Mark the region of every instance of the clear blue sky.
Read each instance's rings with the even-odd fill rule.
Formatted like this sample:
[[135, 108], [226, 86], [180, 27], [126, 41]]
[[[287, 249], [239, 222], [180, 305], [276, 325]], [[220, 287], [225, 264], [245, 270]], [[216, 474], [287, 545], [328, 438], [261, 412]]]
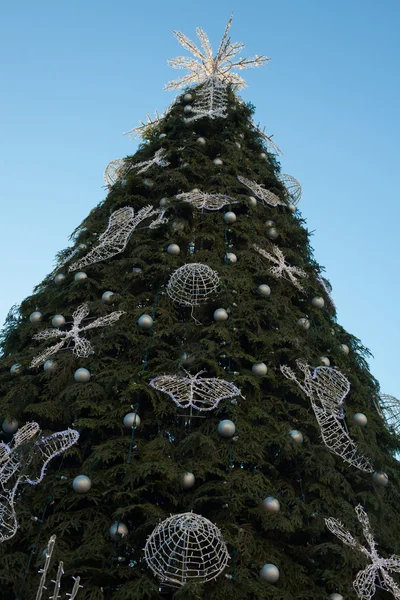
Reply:
[[384, 391], [400, 397], [400, 381], [398, 376], [400, 315], [399, 250], [400, 201], [398, 180], [400, 83], [399, 0], [339, 0], [230, 0], [191, 2], [187, 0], [140, 2], [121, 0], [111, 3], [103, 0], [27, 1], [2, 3], [0, 28], [1, 82], [0, 102], [1, 268], [0, 321], [4, 320], [10, 306], [21, 301], [51, 269], [55, 252], [68, 246], [68, 235], [104, 196], [102, 173], [109, 160], [135, 152], [136, 144], [121, 136], [149, 112], [166, 107], [175, 94], [163, 92], [163, 84], [181, 73], [168, 68], [167, 59], [184, 53], [170, 32], [176, 28], [195, 38], [195, 26], [203, 26], [216, 47], [231, 11], [236, 11], [231, 31], [233, 39], [246, 43], [245, 54], [266, 54], [273, 59], [265, 68], [243, 72], [250, 86], [242, 95], [257, 106], [256, 118], [267, 128], [283, 151], [283, 171], [296, 176], [304, 186], [301, 210], [314, 234], [313, 243], [317, 260], [326, 267], [338, 309], [338, 321], [370, 348], [376, 358], [370, 364]]

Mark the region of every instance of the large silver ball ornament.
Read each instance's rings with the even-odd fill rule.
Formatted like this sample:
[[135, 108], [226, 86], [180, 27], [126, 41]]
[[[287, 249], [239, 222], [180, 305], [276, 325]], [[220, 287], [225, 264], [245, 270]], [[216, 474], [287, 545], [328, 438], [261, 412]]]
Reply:
[[353, 417], [353, 418], [356, 423], [362, 427], [365, 427], [367, 424], [367, 420], [368, 422], [366, 415], [362, 413], [355, 413]]
[[215, 321], [220, 322], [226, 321], [228, 319], [228, 315], [227, 311], [223, 308], [219, 308], [214, 311], [213, 317]]
[[181, 479], [181, 483], [184, 490], [189, 489], [195, 484], [195, 478], [194, 474], [190, 472], [185, 472], [187, 473], [184, 473]]
[[317, 296], [313, 298], [311, 302], [313, 307], [320, 309], [324, 307], [325, 303], [323, 298], [319, 296]]
[[337, 593], [333, 593], [329, 595], [330, 600], [344, 600], [344, 598], [341, 594]]
[[43, 316], [41, 312], [37, 311], [35, 311], [31, 313], [29, 317], [30, 322], [34, 324], [39, 323], [42, 319]]
[[64, 316], [58, 314], [54, 316], [53, 317], [51, 321], [53, 327], [58, 328], [62, 326], [66, 323], [66, 320]]
[[266, 563], [262, 568], [259, 573], [260, 578], [264, 581], [268, 582], [269, 583], [275, 583], [278, 581], [280, 574], [279, 569], [274, 564]]
[[138, 320], [138, 327], [144, 330], [148, 330], [152, 328], [154, 322], [152, 317], [151, 316], [147, 314], [143, 314]]
[[188, 114], [188, 113], [192, 112], [193, 109], [191, 105], [186, 105], [184, 108], [184, 113]]
[[205, 145], [206, 143], [206, 139], [204, 137], [200, 137], [198, 138], [197, 139], [197, 143], [199, 143], [201, 145]]
[[81, 383], [85, 383], [89, 382], [91, 378], [91, 374], [89, 370], [85, 368], [80, 368], [75, 371], [74, 376], [75, 381]]
[[138, 414], [134, 412], [130, 412], [125, 415], [123, 421], [124, 427], [131, 429], [132, 427], [136, 428], [140, 426], [141, 422], [141, 420]]
[[279, 501], [275, 498], [271, 496], [267, 496], [263, 501], [263, 506], [266, 511], [270, 513], [276, 513], [280, 511], [280, 505]]
[[288, 432], [290, 433], [289, 434], [294, 441], [299, 444], [302, 444], [304, 440], [303, 435], [300, 431], [296, 430], [292, 430]]
[[223, 163], [222, 159], [218, 158], [217, 158], [213, 160], [214, 165], [219, 166], [223, 165]]
[[14, 434], [18, 429], [19, 425], [17, 420], [13, 420], [9, 421], [8, 419], [5, 419], [2, 424], [2, 428], [5, 433], [10, 434]]
[[168, 255], [169, 254], [175, 256], [180, 254], [180, 247], [176, 244], [170, 244], [167, 248]]
[[271, 228], [275, 227], [275, 222], [271, 220], [267, 220], [264, 225], [266, 226], [264, 227]]
[[342, 352], [346, 355], [348, 355], [350, 351], [349, 347], [345, 344], [341, 344], [340, 348]]
[[267, 159], [268, 158], [266, 153], [262, 152], [261, 154], [260, 152], [260, 157], [264, 159]]
[[193, 95], [189, 93], [186, 93], [183, 97], [184, 101], [187, 102], [191, 102], [189, 101], [193, 100]]
[[227, 264], [236, 264], [237, 262], [237, 256], [233, 253], [226, 253], [224, 259]]
[[86, 273], [84, 272], [77, 272], [74, 277], [74, 280], [77, 282], [85, 280], [88, 277]]
[[255, 197], [251, 196], [249, 198], [249, 205], [252, 207], [256, 207], [257, 205], [257, 199]]
[[269, 297], [271, 294], [271, 290], [269, 286], [265, 284], [262, 284], [258, 286], [257, 291], [260, 296], [265, 297]]
[[77, 475], [79, 476], [75, 477], [72, 483], [73, 490], [78, 493], [86, 493], [90, 490], [91, 486], [91, 480], [88, 476], [84, 475]]
[[267, 371], [267, 365], [264, 364], [266, 363], [261, 362], [253, 364], [252, 369], [253, 374], [255, 374], [257, 376], [262, 377], [266, 375]]
[[56, 361], [52, 359], [47, 359], [49, 360], [46, 360], [43, 366], [44, 371], [50, 374], [52, 374], [56, 372], [58, 366]]
[[274, 240], [278, 238], [279, 234], [276, 228], [274, 227], [270, 227], [272, 228], [267, 229], [267, 235], [269, 239]]
[[227, 438], [231, 438], [235, 433], [236, 429], [235, 425], [231, 420], [227, 419], [225, 419], [220, 422], [218, 426], [218, 432], [221, 437]]
[[110, 291], [107, 291], [103, 293], [101, 298], [104, 303], [107, 304], [111, 304], [113, 301], [114, 292]]
[[21, 374], [23, 370], [23, 366], [21, 364], [17, 363], [16, 363], [12, 365], [10, 369], [10, 373], [14, 375]]
[[120, 522], [116, 522], [110, 527], [109, 532], [110, 536], [113, 541], [118, 541], [122, 538], [127, 536], [128, 534], [128, 529], [126, 525], [124, 523]]
[[372, 477], [374, 482], [375, 483], [383, 487], [387, 487], [387, 486], [389, 482], [388, 476], [386, 473], [382, 472], [374, 472]]
[[299, 319], [298, 318], [297, 324], [299, 327], [306, 331], [310, 328], [310, 322], [307, 318], [303, 317]]
[[321, 356], [319, 360], [320, 360], [320, 364], [324, 366], [328, 367], [330, 366], [330, 362], [329, 358], [325, 356]]
[[65, 275], [60, 273], [61, 274], [57, 274], [54, 278], [54, 283], [57, 285], [61, 285], [65, 280]]
[[224, 214], [224, 220], [226, 224], [232, 224], [236, 221], [237, 217], [235, 213], [233, 211], [229, 211]]

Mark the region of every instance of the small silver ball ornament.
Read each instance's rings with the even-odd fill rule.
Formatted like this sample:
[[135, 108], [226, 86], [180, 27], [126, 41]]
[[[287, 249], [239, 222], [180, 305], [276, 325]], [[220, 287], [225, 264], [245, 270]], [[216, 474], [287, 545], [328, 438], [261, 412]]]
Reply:
[[141, 329], [146, 330], [148, 330], [152, 328], [154, 322], [152, 317], [151, 316], [147, 314], [143, 314], [138, 320], [138, 325]]
[[91, 480], [88, 476], [84, 475], [77, 475], [79, 476], [75, 477], [72, 483], [73, 490], [78, 493], [86, 493], [90, 490], [91, 486]]
[[269, 297], [271, 294], [271, 289], [268, 285], [264, 284], [262, 284], [258, 286], [257, 291], [260, 296], [265, 297]]
[[216, 322], [222, 322], [227, 320], [229, 315], [228, 315], [227, 311], [223, 308], [219, 308], [214, 311], [213, 317]]
[[345, 344], [341, 344], [340, 348], [342, 352], [346, 355], [348, 355], [350, 351], [349, 347]]
[[172, 243], [174, 244], [170, 244], [167, 248], [167, 253], [173, 256], [176, 256], [180, 254], [180, 247], [176, 244]]
[[206, 143], [206, 139], [204, 137], [201, 137], [197, 138], [197, 143], [201, 145], [205, 145]]
[[267, 235], [269, 239], [274, 240], [278, 238], [279, 234], [279, 233], [275, 227], [272, 227], [267, 230]]
[[330, 600], [344, 600], [344, 598], [341, 594], [337, 593], [333, 593], [329, 595]]
[[266, 375], [267, 371], [267, 366], [265, 363], [261, 362], [253, 364], [252, 369], [253, 374], [257, 376], [262, 377]]
[[58, 367], [58, 366], [56, 361], [52, 359], [47, 359], [49, 360], [46, 360], [43, 366], [44, 371], [50, 374], [51, 374], [55, 373]]
[[269, 583], [275, 583], [278, 581], [280, 574], [279, 569], [274, 564], [266, 563], [262, 568], [259, 573], [260, 578], [264, 581], [268, 582]]
[[220, 436], [226, 438], [230, 438], [235, 434], [236, 428], [235, 424], [230, 420], [229, 419], [225, 419], [220, 422], [218, 426], [218, 432]]
[[264, 159], [267, 159], [268, 158], [266, 153], [262, 152], [261, 154], [260, 152], [260, 157]]
[[193, 109], [192, 106], [188, 104], [184, 108], [184, 113], [188, 114], [188, 113], [192, 112]]
[[266, 226], [264, 227], [271, 228], [275, 227], [275, 222], [271, 220], [267, 220], [264, 225]]
[[75, 371], [74, 376], [75, 381], [81, 383], [86, 383], [90, 381], [91, 375], [89, 370], [85, 368], [80, 368]]
[[321, 309], [324, 307], [325, 303], [323, 298], [319, 296], [317, 296], [313, 298], [311, 302], [314, 307], [316, 308]]
[[66, 320], [64, 316], [59, 314], [54, 316], [53, 317], [51, 322], [53, 327], [58, 328], [62, 326], [66, 323]]
[[229, 211], [224, 214], [224, 220], [226, 224], [233, 224], [236, 220], [237, 219], [236, 215], [233, 211]]
[[118, 541], [122, 538], [127, 536], [128, 534], [128, 529], [126, 525], [124, 523], [120, 522], [116, 522], [110, 527], [109, 532], [110, 536], [113, 541]]
[[291, 213], [294, 213], [296, 210], [296, 205], [292, 204], [290, 204], [289, 203], [288, 208]]
[[272, 513], [276, 513], [280, 511], [280, 505], [279, 501], [275, 498], [271, 496], [267, 496], [263, 501], [263, 506], [267, 512]]
[[299, 327], [306, 331], [309, 330], [310, 326], [311, 325], [309, 320], [307, 318], [303, 317], [299, 319], [298, 318], [297, 324]]
[[288, 432], [290, 433], [289, 434], [294, 441], [299, 444], [302, 444], [304, 440], [303, 435], [300, 431], [296, 430], [292, 430]]
[[365, 414], [361, 413], [357, 412], [359, 413], [355, 413], [353, 417], [354, 420], [359, 426], [364, 427], [367, 425], [368, 420]]
[[114, 292], [110, 291], [107, 291], [103, 293], [101, 298], [104, 303], [107, 304], [111, 304], [113, 301]]
[[43, 316], [41, 312], [37, 311], [35, 311], [31, 313], [29, 317], [30, 322], [33, 324], [39, 323], [42, 319]]
[[389, 482], [388, 476], [386, 473], [382, 472], [374, 472], [372, 477], [374, 482], [375, 483], [383, 487], [387, 487], [387, 486]]
[[223, 163], [222, 159], [218, 158], [217, 158], [213, 160], [214, 165], [219, 166], [223, 165]]
[[136, 274], [140, 274], [142, 273], [142, 269], [139, 267], [133, 267], [132, 269], [132, 273]]
[[132, 427], [136, 428], [140, 426], [141, 422], [141, 420], [138, 414], [134, 412], [130, 412], [125, 415], [123, 421], [124, 427], [131, 429]]
[[236, 264], [237, 262], [237, 256], [233, 253], [226, 253], [224, 258], [226, 263], [229, 264]]
[[320, 364], [323, 366], [329, 367], [330, 366], [330, 362], [329, 358], [325, 356], [321, 356], [319, 360], [320, 360]]
[[16, 375], [21, 374], [23, 370], [23, 366], [21, 364], [17, 363], [16, 363], [11, 366], [10, 371], [11, 374]]
[[74, 280], [77, 282], [85, 280], [88, 277], [86, 273], [84, 272], [77, 272], [74, 277]]
[[153, 180], [147, 178], [143, 180], [143, 183], [145, 186], [150, 188], [154, 186], [154, 184]]
[[165, 208], [167, 206], [168, 202], [168, 198], [164, 197], [159, 201], [159, 205], [161, 208]]
[[2, 428], [5, 433], [10, 434], [14, 434], [18, 429], [19, 425], [17, 420], [13, 420], [9, 421], [8, 419], [5, 419], [2, 424]]
[[241, 149], [241, 144], [240, 143], [236, 141], [235, 144], [238, 149]]
[[195, 482], [195, 478], [194, 474], [190, 472], [185, 472], [187, 473], [184, 473], [181, 479], [181, 482], [183, 489], [187, 490], [194, 486]]
[[159, 136], [159, 139], [163, 139], [167, 137], [167, 134], [163, 133], [162, 132]]
[[183, 100], [186, 102], [190, 102], [193, 98], [193, 95], [189, 93], [187, 93], [183, 96]]
[[183, 221], [175, 220], [172, 223], [172, 229], [176, 231], [183, 231], [185, 227], [185, 225]]
[[54, 278], [54, 283], [57, 285], [61, 285], [65, 280], [65, 275], [60, 273], [61, 274], [57, 274]]
[[257, 199], [255, 197], [251, 196], [249, 198], [249, 205], [252, 207], [256, 207], [257, 205]]

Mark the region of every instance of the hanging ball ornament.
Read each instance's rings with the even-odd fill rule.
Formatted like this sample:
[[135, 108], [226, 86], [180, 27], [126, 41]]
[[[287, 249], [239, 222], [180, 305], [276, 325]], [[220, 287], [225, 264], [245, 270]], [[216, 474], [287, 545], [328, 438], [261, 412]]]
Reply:
[[50, 374], [52, 374], [56, 372], [58, 366], [56, 361], [52, 359], [47, 359], [49, 360], [46, 360], [43, 366], [44, 371]]
[[387, 473], [375, 471], [372, 476], [374, 483], [383, 487], [387, 487], [389, 481]]
[[30, 322], [34, 324], [39, 323], [42, 319], [43, 316], [41, 312], [37, 311], [35, 311], [31, 313], [29, 317]]
[[167, 249], [168, 254], [175, 256], [180, 254], [180, 247], [176, 244], [173, 243], [168, 246]]
[[195, 482], [195, 478], [194, 474], [190, 472], [185, 472], [187, 473], [184, 473], [181, 479], [181, 483], [184, 490], [189, 489], [193, 486]]
[[132, 427], [136, 428], [140, 426], [141, 420], [138, 414], [134, 412], [130, 412], [125, 415], [123, 421], [124, 427], [131, 429]]
[[265, 284], [262, 284], [258, 286], [257, 291], [260, 296], [265, 297], [269, 297], [271, 294], [271, 290], [269, 286]]
[[264, 159], [267, 159], [268, 158], [266, 153], [262, 152], [261, 154], [260, 152], [260, 157]]
[[90, 380], [91, 376], [90, 372], [88, 369], [84, 368], [80, 368], [75, 371], [74, 376], [75, 381], [81, 383], [86, 383]]
[[224, 220], [226, 224], [233, 224], [236, 220], [237, 218], [235, 213], [231, 211], [229, 211], [224, 214]]
[[251, 196], [249, 198], [249, 205], [252, 207], [256, 207], [257, 203], [257, 199], [255, 197]]
[[187, 102], [191, 102], [189, 101], [193, 100], [193, 95], [189, 93], [186, 93], [183, 97], [184, 101]]
[[353, 418], [356, 423], [362, 427], [365, 427], [367, 424], [367, 418], [365, 414], [359, 412], [354, 414]]
[[159, 205], [161, 208], [165, 208], [167, 206], [168, 202], [168, 198], [164, 197], [159, 201]]
[[10, 434], [14, 434], [18, 429], [18, 422], [17, 420], [13, 420], [9, 421], [8, 419], [5, 419], [2, 424], [2, 428], [5, 433]]
[[139, 267], [133, 267], [132, 269], [132, 273], [136, 274], [140, 274], [142, 273], [142, 269]]
[[23, 367], [21, 364], [17, 363], [16, 363], [11, 366], [10, 371], [11, 374], [16, 375], [22, 373]]
[[217, 158], [213, 160], [214, 165], [219, 166], [223, 165], [223, 161], [219, 158]]
[[143, 314], [138, 320], [138, 325], [141, 329], [146, 330], [148, 330], [152, 328], [154, 322], [152, 317], [151, 316], [147, 314]]
[[321, 356], [319, 360], [320, 360], [320, 364], [324, 366], [328, 367], [330, 366], [330, 362], [329, 358], [325, 356]]
[[218, 432], [221, 437], [227, 438], [231, 438], [235, 433], [236, 429], [235, 425], [231, 420], [227, 419], [220, 421], [219, 425], [218, 426]]
[[289, 204], [288, 207], [290, 212], [293, 213], [295, 212], [297, 207], [295, 207], [297, 206], [293, 204]]
[[154, 184], [153, 180], [147, 178], [143, 180], [143, 183], [145, 186], [150, 188], [154, 186]]
[[269, 583], [275, 583], [278, 581], [280, 574], [279, 569], [273, 564], [268, 563], [263, 566], [259, 573], [260, 578], [264, 581], [268, 582]]
[[197, 139], [197, 143], [199, 143], [201, 145], [205, 145], [206, 143], [206, 139], [204, 137], [200, 137], [198, 138]]
[[87, 279], [87, 274], [84, 272], [77, 272], [74, 277], [74, 280], [77, 282], [82, 281], [86, 279]]
[[185, 227], [185, 225], [183, 221], [180, 221], [176, 220], [172, 222], [172, 229], [176, 231], [183, 231]]
[[265, 376], [267, 372], [267, 367], [264, 362], [261, 362], [253, 364], [252, 369], [253, 374], [254, 374], [260, 377]]
[[304, 439], [302, 434], [300, 431], [296, 430], [291, 430], [289, 433], [289, 434], [294, 441], [299, 444], [302, 444]]
[[229, 264], [236, 264], [237, 262], [237, 256], [233, 253], [229, 252], [231, 253], [226, 253], [224, 258], [226, 263]]
[[163, 133], [162, 132], [159, 136], [159, 139], [163, 139], [167, 137], [167, 134]]
[[267, 220], [264, 225], [266, 226], [264, 227], [271, 228], [275, 227], [275, 225], [274, 221], [271, 220]]
[[228, 319], [228, 315], [227, 311], [223, 308], [219, 308], [215, 310], [214, 313], [213, 317], [216, 322], [222, 322], [227, 320]]
[[307, 318], [303, 317], [299, 319], [298, 318], [297, 324], [299, 327], [306, 331], [309, 330], [310, 326], [310, 322]]
[[86, 493], [90, 490], [91, 486], [91, 480], [88, 476], [84, 475], [77, 475], [79, 476], [75, 477], [72, 483], [73, 490], [78, 493]]
[[65, 275], [60, 273], [61, 274], [57, 274], [54, 278], [54, 282], [57, 286], [58, 285], [62, 284], [65, 280]]
[[271, 496], [267, 496], [263, 501], [263, 506], [267, 512], [272, 513], [276, 513], [280, 511], [280, 505], [279, 501], [275, 498]]
[[276, 228], [274, 227], [272, 227], [267, 230], [267, 235], [269, 239], [274, 240], [278, 238], [279, 234]]
[[329, 595], [330, 600], [344, 600], [344, 598], [341, 594], [337, 593], [333, 593]]
[[314, 307], [316, 308], [321, 309], [324, 307], [325, 303], [323, 298], [319, 296], [317, 296], [313, 298], [311, 302]]
[[62, 326], [66, 323], [66, 320], [64, 316], [58, 314], [53, 317], [51, 322], [53, 327], [58, 328]]
[[128, 529], [127, 527], [124, 523], [116, 521], [110, 528], [109, 531], [110, 536], [113, 541], [118, 541], [122, 538], [127, 536], [128, 534]]
[[113, 302], [113, 298], [114, 294], [112, 291], [107, 291], [103, 293], [101, 298], [104, 303], [106, 304], [110, 304]]
[[188, 114], [188, 113], [192, 112], [193, 109], [192, 106], [188, 104], [184, 108], [184, 113]]
[[340, 348], [342, 352], [346, 355], [348, 355], [350, 350], [348, 346], [345, 344], [341, 344]]

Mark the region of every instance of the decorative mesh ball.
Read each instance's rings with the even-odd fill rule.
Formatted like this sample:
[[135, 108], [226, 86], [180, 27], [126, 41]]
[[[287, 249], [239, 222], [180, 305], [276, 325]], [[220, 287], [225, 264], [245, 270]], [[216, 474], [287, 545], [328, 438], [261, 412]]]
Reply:
[[374, 472], [372, 477], [374, 482], [378, 485], [382, 486], [383, 487], [387, 487], [389, 481], [388, 476], [386, 473], [382, 472]]
[[354, 421], [359, 425], [362, 427], [365, 427], [367, 423], [367, 418], [365, 414], [361, 413], [355, 413], [353, 417]]
[[217, 158], [213, 160], [214, 165], [219, 166], [223, 165], [223, 163], [222, 159], [218, 158]]
[[57, 274], [54, 278], [54, 282], [57, 286], [58, 285], [62, 284], [65, 280], [65, 275], [63, 274]]
[[255, 207], [257, 204], [257, 199], [255, 197], [251, 196], [249, 198], [249, 204], [251, 207]]
[[113, 302], [113, 300], [114, 292], [111, 291], [107, 291], [102, 294], [102, 298], [101, 298], [104, 303], [109, 304]]
[[115, 541], [119, 541], [122, 538], [127, 536], [128, 534], [128, 529], [126, 525], [124, 523], [120, 522], [116, 522], [110, 527], [109, 532], [111, 539]]
[[330, 366], [330, 362], [329, 358], [325, 356], [321, 356], [319, 360], [321, 365], [329, 367]]
[[89, 381], [91, 377], [90, 371], [88, 369], [84, 368], [80, 368], [76, 370], [74, 374], [74, 378], [76, 382], [85, 383]]
[[279, 174], [278, 179], [283, 185], [285, 189], [285, 193], [287, 201], [289, 201], [292, 206], [293, 204], [295, 208], [297, 204], [298, 204], [301, 198], [302, 194], [302, 190], [301, 185], [293, 176], [286, 174]]
[[23, 367], [21, 364], [17, 363], [16, 363], [11, 366], [10, 371], [11, 374], [16, 375], [22, 373]]
[[151, 329], [153, 325], [154, 322], [152, 317], [151, 316], [147, 314], [143, 314], [138, 320], [138, 325], [141, 329], [146, 330]]
[[337, 593], [333, 593], [329, 595], [330, 600], [344, 600], [344, 598], [341, 594]]
[[260, 296], [265, 297], [269, 297], [271, 293], [271, 290], [269, 286], [265, 284], [262, 284], [258, 286], [257, 291]]
[[168, 296], [176, 303], [185, 306], [198, 306], [206, 301], [217, 291], [220, 281], [218, 273], [214, 271], [206, 265], [199, 263], [186, 264], [174, 271], [171, 276], [166, 289]]
[[185, 472], [187, 473], [184, 473], [181, 479], [181, 481], [183, 489], [189, 489], [193, 486], [195, 482], [195, 478], [194, 474], [190, 472]]
[[180, 247], [176, 244], [173, 243], [168, 246], [167, 249], [168, 254], [175, 256], [180, 254]]
[[229, 252], [231, 253], [226, 253], [224, 259], [227, 264], [236, 264], [237, 262], [237, 256], [233, 253]]
[[43, 316], [41, 312], [37, 311], [35, 311], [30, 314], [29, 319], [31, 323], [35, 324], [41, 321]]
[[275, 227], [272, 227], [267, 230], [267, 235], [269, 239], [274, 240], [280, 235]]
[[189, 102], [193, 99], [193, 95], [189, 93], [186, 93], [183, 97], [183, 98], [185, 102]]
[[9, 421], [8, 419], [5, 419], [2, 424], [2, 428], [5, 433], [10, 434], [14, 434], [18, 429], [18, 425], [19, 425], [17, 420], [13, 420]]
[[265, 581], [270, 583], [274, 583], [278, 581], [280, 574], [279, 569], [274, 564], [266, 563], [260, 571], [259, 575], [261, 579]]
[[206, 139], [204, 137], [200, 137], [198, 138], [197, 139], [197, 143], [199, 143], [201, 145], [205, 145], [206, 143]]
[[218, 432], [221, 437], [230, 438], [235, 434], [236, 428], [235, 424], [230, 420], [229, 419], [225, 419], [220, 422], [218, 426]]
[[260, 377], [265, 376], [267, 372], [267, 367], [264, 362], [261, 362], [253, 364], [252, 369], [253, 374], [254, 374]]
[[64, 316], [62, 315], [56, 315], [53, 317], [51, 322], [53, 327], [58, 328], [62, 326], [66, 323], [66, 320]]
[[74, 279], [77, 282], [82, 281], [86, 279], [87, 279], [87, 274], [84, 272], [79, 272], [75, 274]]
[[289, 434], [294, 441], [299, 444], [302, 444], [304, 439], [302, 434], [300, 431], [296, 430], [291, 430], [289, 433]]
[[269, 496], [265, 498], [263, 502], [263, 506], [267, 512], [271, 513], [275, 513], [280, 511], [280, 505], [279, 501], [275, 498], [271, 496]]
[[91, 480], [88, 476], [84, 475], [78, 475], [78, 476], [74, 478], [72, 485], [73, 488], [75, 492], [80, 493], [85, 493], [89, 491], [91, 487]]
[[346, 355], [348, 355], [350, 350], [348, 346], [345, 344], [341, 344], [340, 348], [342, 352]]
[[236, 215], [233, 211], [229, 211], [224, 214], [224, 220], [226, 224], [233, 224], [236, 220], [237, 219]]
[[184, 513], [169, 517], [158, 525], [148, 538], [144, 549], [145, 557], [148, 566], [159, 579], [176, 587], [182, 586], [189, 582], [198, 583], [203, 583], [217, 578], [227, 566], [229, 558], [229, 553], [218, 528], [207, 519], [194, 513]]
[[222, 322], [227, 320], [228, 318], [228, 312], [223, 308], [219, 308], [214, 311], [213, 317], [216, 322]]
[[306, 331], [310, 328], [310, 322], [307, 318], [303, 317], [299, 319], [298, 318], [297, 324], [299, 327]]
[[123, 420], [123, 423], [126, 428], [139, 427], [141, 422], [141, 420], [138, 414], [134, 412], [131, 412], [126, 414]]
[[317, 296], [312, 299], [312, 306], [313, 306], [320, 309], [324, 307], [325, 303], [323, 298], [319, 296]]
[[56, 372], [58, 366], [56, 361], [52, 359], [47, 359], [49, 360], [46, 360], [43, 366], [44, 371], [51, 374], [55, 372]]

